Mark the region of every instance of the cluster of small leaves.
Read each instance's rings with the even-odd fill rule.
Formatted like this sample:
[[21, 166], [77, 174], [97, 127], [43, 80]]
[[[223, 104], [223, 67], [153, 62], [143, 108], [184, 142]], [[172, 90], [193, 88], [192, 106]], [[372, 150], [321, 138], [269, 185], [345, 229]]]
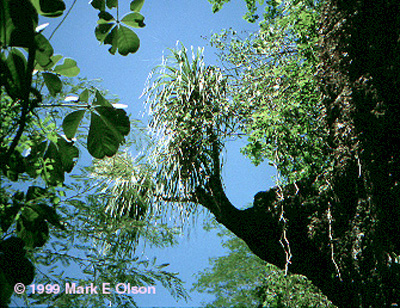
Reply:
[[[176, 298], [187, 298], [187, 294], [183, 286], [183, 282], [178, 278], [176, 273], [166, 271], [167, 264], [158, 264], [156, 259], [148, 260], [140, 258], [136, 254], [137, 240], [137, 234], [154, 245], [172, 245], [176, 231], [163, 225], [152, 225], [146, 220], [140, 221], [130, 217], [123, 217], [116, 219], [104, 211], [111, 196], [101, 196], [100, 189], [95, 189], [84, 199], [77, 196], [69, 198], [65, 206], [60, 208], [64, 220], [68, 221], [68, 233], [53, 230], [53, 240], [35, 255], [35, 264], [39, 270], [35, 284], [56, 284], [62, 286], [66, 283], [80, 285], [89, 285], [100, 286], [105, 282], [110, 283], [111, 290], [115, 289], [115, 285], [120, 282], [128, 283], [132, 286], [154, 286], [160, 282]], [[130, 294], [118, 294], [113, 291], [109, 294], [100, 293], [96, 296], [84, 294], [74, 296], [63, 292], [56, 294], [27, 294], [26, 303], [33, 304], [45, 304], [60, 307], [82, 306], [89, 307], [99, 307], [110, 303], [114, 306], [123, 307], [136, 307], [135, 297]], [[75, 268], [71, 272], [69, 268]], [[86, 217], [91, 217], [90, 221]], [[80, 271], [75, 270], [79, 267]]]
[[[257, 4], [262, 5], [264, 4], [264, 0], [245, 0], [248, 12], [243, 16], [244, 19], [252, 23], [256, 21], [259, 17], [256, 13], [257, 9]], [[230, 2], [230, 0], [207, 0], [213, 5], [212, 8], [213, 13], [215, 13], [222, 9], [223, 5], [226, 3]], [[276, 4], [280, 1], [271, 0], [267, 0], [268, 4], [273, 5], [278, 5]]]
[[157, 170], [155, 176], [160, 194], [165, 198], [183, 198], [193, 192], [198, 185], [205, 185], [206, 179], [220, 168], [218, 157], [224, 140], [236, 132], [235, 109], [226, 98], [226, 80], [218, 68], [205, 66], [201, 48], [195, 54], [192, 50], [192, 59], [191, 63], [184, 45], [180, 49], [171, 50], [171, 55], [163, 64], [156, 68], [149, 80], [149, 86], [145, 91], [150, 117], [150, 129], [156, 141], [154, 153], [152, 155]]
[[229, 94], [248, 111], [245, 117], [247, 124], [246, 131], [249, 135], [249, 144], [243, 151], [257, 164], [267, 159], [275, 164], [283, 177], [290, 182], [296, 181], [314, 172], [320, 172], [327, 162], [321, 158], [326, 146], [326, 132], [323, 126], [324, 107], [321, 102], [321, 94], [314, 78], [318, 64], [316, 56], [317, 44], [316, 26], [319, 13], [314, 6], [307, 5], [304, 1], [285, 2], [280, 6], [281, 12], [273, 20], [265, 18], [260, 31], [243, 39], [233, 29], [212, 37], [211, 44], [221, 50], [220, 56], [222, 61], [226, 66], [229, 78]]
[[264, 298], [263, 307], [288, 308], [301, 308], [305, 307], [312, 308], [333, 308], [335, 307], [316, 287], [312, 285], [311, 281], [305, 277], [300, 275], [294, 275], [286, 276], [284, 272], [272, 265], [266, 265], [266, 274], [264, 277], [263, 287], [257, 289], [257, 293]]
[[[99, 16], [98, 25], [95, 30], [95, 35], [98, 41], [102, 43], [111, 45], [109, 52], [114, 55], [118, 49], [119, 54], [125, 56], [131, 53], [135, 53], [139, 49], [140, 43], [139, 38], [134, 31], [128, 27], [137, 28], [142, 28], [145, 26], [144, 21], [144, 16], [139, 13], [144, 3], [144, 0], [133, 0], [130, 4], [130, 13], [128, 13], [119, 20], [119, 5], [118, 0], [92, 0], [90, 4], [101, 12], [97, 15]], [[106, 11], [106, 9], [112, 9], [116, 7], [116, 18], [111, 13]]]
[[[57, 229], [51, 229], [52, 239], [40, 250], [35, 252], [35, 266], [39, 269], [34, 284], [56, 284], [62, 286], [68, 284], [101, 286], [105, 282], [109, 282], [112, 291], [119, 282], [129, 283], [133, 286], [153, 286], [160, 283], [176, 298], [187, 298], [187, 294], [177, 274], [166, 271], [168, 264], [157, 264], [156, 259], [150, 260], [137, 257], [136, 249], [145, 246], [165, 247], [175, 244], [175, 237], [179, 232], [179, 228], [172, 228], [156, 217], [146, 194], [152, 188], [146, 186], [147, 181], [139, 180], [147, 171], [152, 176], [152, 169], [146, 170], [145, 155], [138, 155], [135, 160], [125, 151], [103, 160], [95, 160], [93, 165], [84, 169], [79, 176], [74, 176], [74, 180], [69, 186], [68, 197], [64, 197], [63, 201], [57, 209], [68, 232]], [[83, 294], [73, 295], [62, 292], [56, 294], [38, 293], [25, 296], [25, 304], [45, 304], [60, 307], [82, 306], [89, 307], [97, 307], [111, 304], [120, 307], [136, 307], [135, 298], [133, 294], [99, 294], [95, 296]], [[143, 129], [134, 121], [131, 125], [135, 128], [130, 137], [135, 136], [136, 150], [142, 149], [143, 142], [137, 142]], [[75, 270], [79, 267], [80, 271]]]
[[210, 259], [210, 265], [212, 266], [197, 274], [197, 282], [193, 284], [193, 290], [203, 293], [215, 294], [216, 300], [211, 303], [202, 303], [206, 307], [277, 307], [281, 308], [288, 307], [311, 307], [315, 308], [320, 307], [334, 307], [305, 277], [297, 275], [285, 276], [284, 271], [280, 270], [275, 266], [267, 264], [253, 254], [242, 240], [234, 235], [226, 229], [218, 225], [216, 221], [212, 220], [206, 227], [207, 230], [215, 228], [218, 228], [218, 236], [224, 239], [223, 246], [228, 249], [229, 254], [221, 257]]

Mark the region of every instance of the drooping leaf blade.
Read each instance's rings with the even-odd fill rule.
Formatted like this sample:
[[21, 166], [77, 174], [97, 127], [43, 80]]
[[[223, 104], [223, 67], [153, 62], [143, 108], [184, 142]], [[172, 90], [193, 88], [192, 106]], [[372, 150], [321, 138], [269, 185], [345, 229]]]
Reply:
[[124, 110], [112, 108], [113, 107], [96, 107], [96, 112], [92, 112], [89, 133], [87, 141], [87, 147], [90, 154], [94, 157], [100, 159], [104, 158], [106, 156], [111, 157], [116, 153], [120, 145], [124, 140], [124, 136], [128, 135], [130, 128], [129, 118]]
[[57, 141], [57, 145], [61, 160], [62, 166], [64, 171], [68, 173], [71, 172], [76, 163], [76, 160], [79, 156], [79, 152], [78, 148], [74, 146], [73, 142], [69, 142], [60, 136], [59, 136]]
[[59, 93], [61, 92], [63, 84], [62, 83], [62, 82], [58, 76], [52, 73], [42, 73], [43, 76], [45, 84], [49, 91], [52, 96], [54, 97]]
[[66, 135], [67, 139], [71, 140], [75, 135], [81, 121], [85, 113], [85, 110], [78, 110], [72, 112], [65, 117], [63, 121], [62, 126], [65, 135]]
[[49, 66], [52, 62], [52, 57], [54, 52], [53, 48], [47, 38], [41, 34], [37, 34], [35, 37], [35, 42], [37, 47], [36, 54], [36, 60], [40, 66], [44, 68], [45, 67]]

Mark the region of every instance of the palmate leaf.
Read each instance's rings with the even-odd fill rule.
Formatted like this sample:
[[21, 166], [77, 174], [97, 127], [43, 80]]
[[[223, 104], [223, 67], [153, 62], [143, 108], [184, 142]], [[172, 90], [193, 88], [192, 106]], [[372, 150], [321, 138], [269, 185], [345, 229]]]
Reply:
[[110, 157], [114, 155], [124, 140], [124, 136], [128, 134], [130, 130], [130, 123], [129, 118], [124, 110], [101, 106], [96, 108], [91, 114], [91, 120], [87, 143], [88, 150], [91, 155], [99, 160], [106, 156]]
[[[97, 27], [95, 29], [95, 35], [98, 41], [110, 45], [109, 52], [114, 55], [118, 51], [119, 54], [125, 56], [131, 53], [135, 53], [140, 47], [140, 42], [139, 38], [134, 31], [129, 28], [117, 23], [110, 13], [104, 12], [99, 13], [99, 19]], [[124, 16], [121, 22], [129, 26], [137, 28], [141, 28], [145, 26], [144, 21], [143, 23], [144, 17], [135, 11], [134, 13], [130, 13]]]

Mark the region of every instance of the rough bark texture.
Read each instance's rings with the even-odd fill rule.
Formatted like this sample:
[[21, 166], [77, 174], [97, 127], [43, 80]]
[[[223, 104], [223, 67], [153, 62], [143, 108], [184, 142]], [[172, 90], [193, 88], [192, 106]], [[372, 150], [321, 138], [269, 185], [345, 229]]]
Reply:
[[[321, 64], [318, 79], [323, 93], [326, 110], [326, 121], [330, 134], [330, 153], [336, 162], [333, 171], [323, 175], [322, 180], [328, 184], [329, 189], [322, 191], [312, 178], [297, 184], [297, 188], [287, 186], [278, 194], [277, 188], [256, 195], [253, 207], [240, 211], [230, 203], [224, 192], [218, 176], [210, 180], [209, 186], [196, 192], [197, 200], [214, 214], [217, 220], [246, 242], [250, 249], [262, 259], [283, 268], [286, 263], [285, 250], [281, 243], [285, 230], [292, 256], [289, 271], [307, 276], [335, 304], [340, 307], [392, 307], [400, 304], [400, 265], [395, 261], [400, 252], [400, 1], [336, 1], [326, 1], [321, 21]], [[281, 219], [282, 209], [287, 223]]]

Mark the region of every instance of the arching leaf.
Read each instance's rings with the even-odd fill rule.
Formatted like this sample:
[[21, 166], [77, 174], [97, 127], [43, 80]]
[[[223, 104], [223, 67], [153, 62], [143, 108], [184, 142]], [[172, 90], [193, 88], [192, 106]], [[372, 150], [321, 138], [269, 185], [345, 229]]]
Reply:
[[93, 105], [96, 105], [106, 107], [112, 107], [112, 104], [107, 100], [104, 97], [100, 92], [101, 91], [96, 90], [95, 96], [95, 100], [93, 101]]

